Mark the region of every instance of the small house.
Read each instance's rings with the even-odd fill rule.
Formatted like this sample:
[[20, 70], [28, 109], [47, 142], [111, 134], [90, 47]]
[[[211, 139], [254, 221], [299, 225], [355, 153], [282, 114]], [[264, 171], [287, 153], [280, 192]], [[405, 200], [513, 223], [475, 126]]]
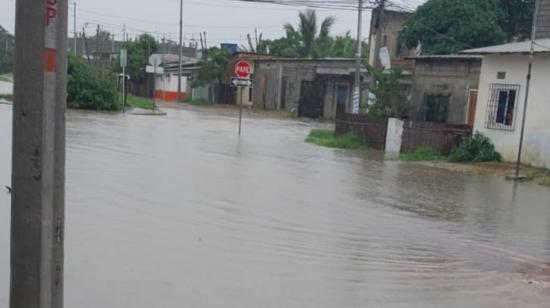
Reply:
[[319, 118], [334, 118], [338, 111], [351, 111], [350, 99], [354, 81], [355, 63], [353, 59], [273, 59], [258, 61], [254, 76], [254, 82], [253, 103], [255, 108], [270, 110], [280, 110], [291, 112], [300, 117]]
[[523, 157], [523, 162], [531, 165], [550, 168], [550, 38], [536, 40], [528, 102], [527, 114], [523, 113], [526, 94], [529, 54], [531, 45], [530, 41], [507, 44], [463, 51], [464, 54], [474, 54], [483, 56], [480, 79], [478, 100], [474, 124], [474, 130], [482, 133], [490, 138], [505, 160], [510, 161], [516, 160], [519, 146], [522, 119], [525, 115], [525, 127]]
[[479, 81], [482, 57], [478, 55], [429, 55], [410, 58], [416, 63], [412, 78], [411, 101], [409, 115], [411, 119], [432, 122], [452, 124], [474, 124]]

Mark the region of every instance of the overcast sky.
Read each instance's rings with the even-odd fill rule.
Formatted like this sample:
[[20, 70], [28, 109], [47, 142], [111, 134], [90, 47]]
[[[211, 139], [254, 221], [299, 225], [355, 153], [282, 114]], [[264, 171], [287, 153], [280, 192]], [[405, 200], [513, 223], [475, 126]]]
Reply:
[[[304, 8], [273, 5], [267, 4], [252, 4], [231, 0], [184, 0], [184, 38], [187, 43], [193, 38], [198, 39], [198, 33], [206, 31], [209, 45], [223, 42], [245, 44], [247, 32], [253, 34], [256, 26], [264, 38], [275, 38], [283, 35], [282, 26], [285, 22], [297, 23], [297, 14], [299, 10]], [[178, 39], [179, 0], [157, 0], [153, 1], [137, 0], [77, 0], [77, 26], [79, 33], [85, 25], [87, 34], [93, 35], [98, 23], [106, 30], [115, 34], [118, 39], [122, 38], [123, 27], [125, 24], [131, 37], [146, 31], [160, 37], [165, 36], [173, 40]], [[337, 19], [333, 29], [333, 34], [339, 35], [351, 31], [352, 35], [356, 36], [357, 13], [352, 11], [316, 9], [320, 17], [333, 16]], [[13, 34], [15, 15], [15, 0], [0, 0], [0, 24]], [[426, 0], [394, 0], [393, 2], [408, 8], [413, 8]], [[370, 15], [370, 11], [365, 12], [364, 37], [367, 37]], [[73, 32], [73, 15], [71, 9], [69, 28]]]

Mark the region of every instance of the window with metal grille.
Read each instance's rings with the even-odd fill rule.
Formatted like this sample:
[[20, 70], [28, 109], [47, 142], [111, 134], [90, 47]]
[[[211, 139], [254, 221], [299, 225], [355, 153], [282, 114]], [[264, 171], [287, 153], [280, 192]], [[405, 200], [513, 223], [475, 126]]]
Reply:
[[486, 128], [514, 131], [515, 125], [515, 118], [520, 87], [519, 85], [505, 84], [491, 84], [490, 89], [490, 95], [487, 113], [488, 115], [486, 123]]

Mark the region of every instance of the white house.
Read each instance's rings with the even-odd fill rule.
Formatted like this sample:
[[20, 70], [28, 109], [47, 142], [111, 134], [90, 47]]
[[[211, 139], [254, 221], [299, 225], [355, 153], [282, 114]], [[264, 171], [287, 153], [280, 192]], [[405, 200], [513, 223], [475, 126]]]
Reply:
[[[157, 64], [157, 74], [154, 75], [154, 98], [166, 101], [176, 101], [179, 99], [185, 99], [191, 93], [188, 93], [188, 82], [189, 84], [188, 76], [182, 72], [181, 87], [180, 86], [181, 91], [178, 96], [178, 84], [179, 62], [179, 56], [171, 54], [155, 54], [151, 56], [149, 68], [151, 73], [155, 72], [154, 64]], [[198, 63], [198, 59], [192, 57], [182, 56], [182, 68]]]
[[[515, 161], [517, 157], [524, 106], [530, 46], [531, 41], [526, 41], [463, 51], [462, 53], [483, 55], [478, 97], [475, 118], [474, 130], [482, 133], [490, 138], [506, 161]], [[528, 164], [540, 167], [550, 167], [550, 39], [538, 39], [536, 43], [528, 105], [526, 117], [526, 127], [522, 162]]]

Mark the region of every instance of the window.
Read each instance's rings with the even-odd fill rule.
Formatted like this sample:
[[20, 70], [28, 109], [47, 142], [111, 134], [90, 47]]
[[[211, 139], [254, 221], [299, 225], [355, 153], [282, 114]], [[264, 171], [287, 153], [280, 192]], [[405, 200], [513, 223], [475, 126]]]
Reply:
[[492, 84], [490, 88], [490, 96], [488, 106], [488, 116], [486, 124], [486, 128], [506, 130], [514, 131], [515, 117], [520, 86], [519, 85], [501, 84]]

